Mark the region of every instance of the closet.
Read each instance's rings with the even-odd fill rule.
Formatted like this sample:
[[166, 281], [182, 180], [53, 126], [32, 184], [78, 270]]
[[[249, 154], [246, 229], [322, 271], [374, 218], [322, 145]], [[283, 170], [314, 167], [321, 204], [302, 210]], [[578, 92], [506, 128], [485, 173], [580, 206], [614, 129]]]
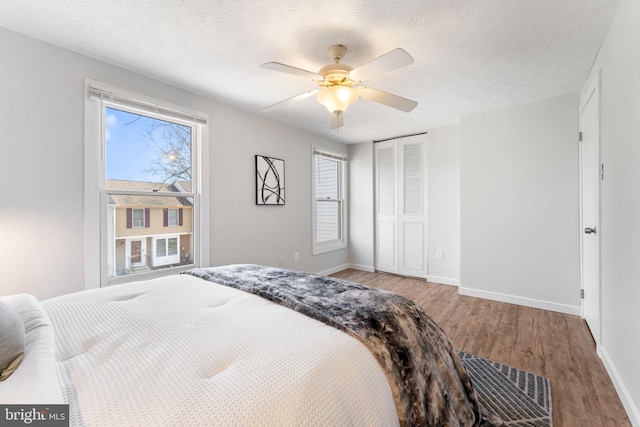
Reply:
[[427, 274], [426, 161], [426, 134], [417, 135], [378, 142], [374, 144], [375, 179], [376, 233], [376, 270], [397, 274], [425, 278]]

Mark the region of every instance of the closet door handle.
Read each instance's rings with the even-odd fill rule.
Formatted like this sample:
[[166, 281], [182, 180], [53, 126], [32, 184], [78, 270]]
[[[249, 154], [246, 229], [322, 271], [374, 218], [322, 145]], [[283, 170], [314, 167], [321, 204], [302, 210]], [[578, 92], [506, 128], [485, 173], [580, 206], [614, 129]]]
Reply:
[[596, 227], [590, 228], [591, 227], [586, 227], [584, 230], [586, 234], [596, 234]]

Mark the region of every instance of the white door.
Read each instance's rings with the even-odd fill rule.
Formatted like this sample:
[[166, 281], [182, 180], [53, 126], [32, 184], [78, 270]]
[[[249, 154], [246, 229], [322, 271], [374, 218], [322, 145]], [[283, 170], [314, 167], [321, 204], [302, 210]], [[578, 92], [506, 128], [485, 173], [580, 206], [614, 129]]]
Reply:
[[398, 231], [397, 208], [398, 202], [397, 185], [397, 140], [392, 140], [375, 143], [375, 160], [376, 228], [376, 270], [398, 274]]
[[376, 232], [376, 269], [380, 271], [426, 278], [427, 274], [426, 229], [426, 195], [425, 168], [426, 148], [423, 135], [375, 143], [375, 156]]
[[398, 215], [399, 249], [399, 258], [398, 262], [399, 274], [426, 278], [427, 272], [426, 235], [426, 203], [425, 160], [426, 146], [423, 142], [424, 135], [400, 139], [398, 148], [399, 158], [399, 181], [401, 185], [398, 190], [399, 196]]
[[581, 146], [581, 241], [582, 255], [581, 259], [583, 300], [582, 305], [583, 315], [590, 329], [596, 344], [600, 344], [600, 238], [601, 234], [600, 223], [600, 183], [602, 170], [600, 163], [599, 114], [599, 73], [592, 83], [581, 105], [580, 112]]

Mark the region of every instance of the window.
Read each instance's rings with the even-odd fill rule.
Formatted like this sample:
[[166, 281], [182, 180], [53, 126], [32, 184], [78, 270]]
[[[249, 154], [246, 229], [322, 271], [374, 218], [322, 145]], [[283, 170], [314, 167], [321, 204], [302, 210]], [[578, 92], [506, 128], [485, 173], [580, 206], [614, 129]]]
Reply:
[[178, 249], [177, 251], [178, 243], [177, 245], [178, 239], [176, 238], [156, 238], [156, 257], [174, 256], [178, 254]]
[[149, 218], [150, 214], [150, 209], [138, 208], [127, 208], [126, 213], [126, 228], [142, 228], [150, 226], [150, 222]]
[[[132, 275], [158, 274], [178, 266], [193, 266], [198, 264], [200, 246], [198, 241], [200, 196], [198, 158], [201, 130], [208, 120], [205, 116], [170, 106], [99, 84], [87, 81], [90, 103], [86, 111], [95, 113], [98, 118], [93, 127], [89, 118], [87, 127], [98, 135], [88, 135], [101, 149], [96, 150], [87, 143], [89, 150], [99, 151], [99, 162], [100, 260], [101, 284], [125, 280]], [[93, 158], [85, 156], [85, 162]]]
[[184, 262], [184, 255], [181, 259], [179, 255], [178, 246], [179, 236], [173, 237], [154, 237], [154, 250], [151, 258], [151, 262], [154, 268], [183, 264]]
[[178, 226], [178, 214], [179, 210], [177, 209], [167, 209], [167, 226]]
[[156, 242], [156, 257], [161, 257], [166, 256], [166, 239], [157, 239]]
[[177, 226], [182, 227], [184, 224], [184, 208], [165, 208], [163, 214], [163, 227], [175, 227]]
[[346, 156], [341, 154], [314, 147], [312, 168], [313, 174], [313, 253], [317, 254], [343, 248], [347, 246], [345, 213], [346, 209], [346, 193], [345, 189], [346, 163]]
[[168, 239], [167, 248], [167, 255], [169, 256], [173, 256], [177, 255], [178, 251], [177, 250], [177, 238], [170, 238], [172, 239]]

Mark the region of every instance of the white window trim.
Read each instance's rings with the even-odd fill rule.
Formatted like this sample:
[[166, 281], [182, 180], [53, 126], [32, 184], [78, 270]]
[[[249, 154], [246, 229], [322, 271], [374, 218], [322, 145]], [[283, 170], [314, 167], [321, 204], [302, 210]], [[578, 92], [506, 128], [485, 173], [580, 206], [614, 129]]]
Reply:
[[[317, 146], [312, 146], [311, 164], [312, 176], [312, 190], [311, 194], [312, 202], [312, 233], [313, 255], [317, 255], [337, 250], [343, 249], [348, 247], [347, 208], [348, 202], [347, 187], [346, 182], [348, 162], [346, 153], [343, 153]], [[328, 158], [342, 161], [342, 166], [340, 179], [341, 209], [341, 222], [340, 226], [341, 232], [341, 238], [322, 242], [317, 242], [317, 225], [316, 174], [315, 157], [318, 153]]]
[[209, 139], [208, 126], [202, 125], [199, 132], [195, 132], [192, 152], [194, 181], [198, 187], [194, 187], [194, 224], [193, 233], [196, 252], [193, 265], [182, 268], [163, 269], [140, 274], [107, 279], [107, 259], [106, 248], [101, 245], [107, 235], [106, 214], [106, 198], [101, 190], [105, 178], [104, 161], [104, 109], [100, 101], [95, 101], [95, 89], [111, 92], [122, 98], [139, 101], [141, 111], [148, 115], [149, 111], [144, 109], [145, 104], [164, 113], [158, 116], [168, 117], [173, 111], [184, 113], [185, 121], [190, 122], [188, 118], [193, 117], [192, 123], [208, 123], [208, 115], [142, 95], [127, 91], [85, 78], [84, 152], [84, 289], [92, 289], [113, 284], [153, 278], [175, 273], [180, 270], [209, 265], [210, 254], [209, 221], [210, 214], [209, 203], [209, 183], [208, 144], [202, 142]]

